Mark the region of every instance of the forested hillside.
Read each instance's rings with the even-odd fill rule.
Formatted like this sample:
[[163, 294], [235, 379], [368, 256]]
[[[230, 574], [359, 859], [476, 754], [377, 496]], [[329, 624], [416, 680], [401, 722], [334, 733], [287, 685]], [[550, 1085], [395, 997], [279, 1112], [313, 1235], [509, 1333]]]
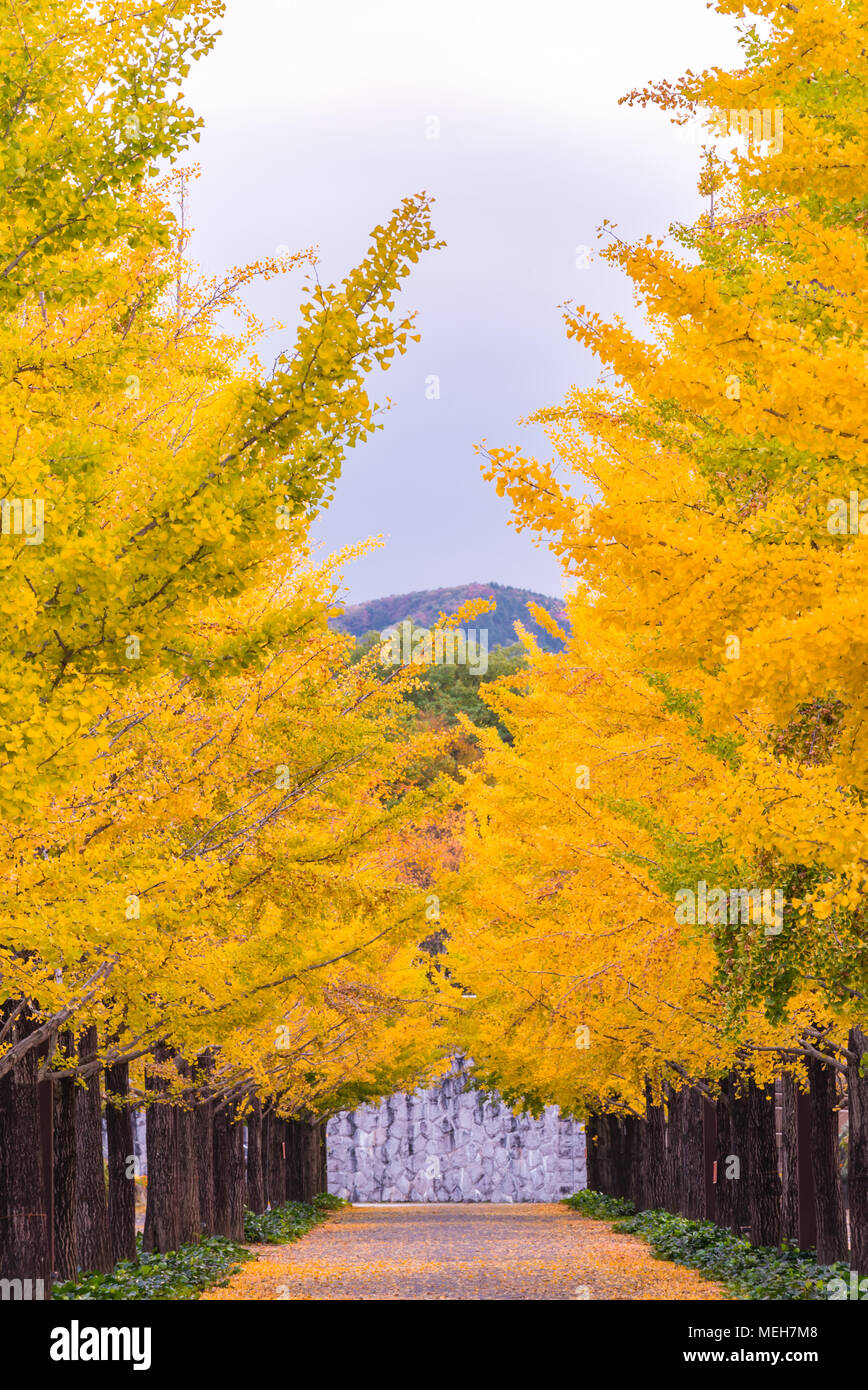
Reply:
[[478, 622], [488, 629], [488, 647], [513, 645], [516, 641], [515, 622], [520, 621], [535, 637], [544, 651], [558, 651], [562, 645], [534, 621], [527, 609], [528, 602], [544, 607], [561, 623], [565, 618], [563, 600], [531, 591], [495, 583], [486, 584], [473, 582], [466, 585], [391, 595], [347, 607], [342, 615], [332, 620], [334, 629], [360, 637], [371, 631], [381, 631], [409, 617], [416, 625], [431, 627], [436, 623], [440, 612], [450, 614], [471, 598], [494, 598], [497, 610], [485, 614]]

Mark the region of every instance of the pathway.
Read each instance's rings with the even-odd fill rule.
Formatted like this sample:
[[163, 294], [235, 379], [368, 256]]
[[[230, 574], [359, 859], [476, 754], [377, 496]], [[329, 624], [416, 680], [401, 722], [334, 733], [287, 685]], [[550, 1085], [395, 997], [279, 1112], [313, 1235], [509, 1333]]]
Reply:
[[635, 1237], [613, 1233], [605, 1222], [584, 1218], [557, 1204], [450, 1204], [396, 1205], [343, 1209], [293, 1245], [252, 1247], [260, 1258], [246, 1265], [227, 1288], [208, 1291], [204, 1299], [375, 1300], [714, 1300], [722, 1297], [719, 1287], [702, 1279], [699, 1274], [653, 1258], [649, 1246]]

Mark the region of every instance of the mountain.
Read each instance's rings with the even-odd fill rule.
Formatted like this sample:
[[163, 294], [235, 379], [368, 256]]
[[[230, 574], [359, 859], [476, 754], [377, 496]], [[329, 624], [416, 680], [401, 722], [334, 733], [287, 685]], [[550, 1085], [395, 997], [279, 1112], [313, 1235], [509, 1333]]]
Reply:
[[431, 589], [383, 597], [347, 607], [342, 615], [331, 620], [334, 629], [360, 637], [371, 631], [379, 632], [408, 618], [418, 625], [433, 627], [440, 612], [451, 614], [470, 598], [493, 598], [497, 605], [496, 611], [481, 614], [466, 626], [488, 630], [488, 648], [513, 645], [517, 640], [514, 625], [518, 619], [535, 636], [545, 651], [560, 650], [562, 645], [534, 622], [526, 607], [527, 602], [534, 602], [549, 612], [562, 624], [565, 620], [563, 601], [543, 594], [497, 583], [470, 583], [450, 588]]

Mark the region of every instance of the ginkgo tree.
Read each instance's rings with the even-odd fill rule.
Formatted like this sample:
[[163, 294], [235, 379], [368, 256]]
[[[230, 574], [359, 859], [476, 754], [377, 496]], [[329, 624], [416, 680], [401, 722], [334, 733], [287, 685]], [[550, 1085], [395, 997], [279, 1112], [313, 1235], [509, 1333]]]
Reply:
[[[55, 1195], [60, 1268], [104, 1268], [131, 1243], [129, 1098], [148, 1100], [154, 1164], [147, 1241], [163, 1249], [187, 1229], [236, 1227], [241, 1120], [254, 1104], [277, 1118], [322, 1113], [341, 1089], [414, 1081], [442, 1053], [434, 981], [418, 944], [427, 932], [422, 891], [440, 785], [418, 769], [442, 750], [442, 738], [415, 727], [403, 704], [419, 673], [348, 660], [350, 642], [327, 628], [336, 593], [336, 562], [314, 563], [306, 539], [311, 519], [329, 499], [346, 452], [379, 425], [366, 378], [407, 349], [413, 319], [395, 315], [395, 295], [413, 263], [435, 244], [425, 196], [407, 198], [373, 234], [369, 254], [337, 286], [311, 279], [294, 342], [267, 376], [255, 356], [256, 322], [235, 333], [220, 324], [253, 275], [276, 275], [312, 259], [306, 251], [204, 280], [185, 264], [186, 239], [170, 204], [180, 172], [159, 183], [157, 161], [173, 159], [198, 126], [179, 93], [190, 62], [210, 47], [220, 4], [165, 4], [2, 7], [3, 110], [12, 152], [2, 171], [6, 210], [0, 352], [3, 369], [3, 757], [0, 766], [0, 829], [5, 857], [0, 965], [0, 1270], [15, 1277], [51, 1274], [36, 1116], [38, 1077], [53, 1082], [56, 1116]], [[203, 1221], [199, 1222], [186, 1143], [202, 1115]], [[108, 1098], [111, 1233], [107, 1224], [99, 1129], [103, 1070]]]
[[[512, 501], [516, 522], [548, 541], [574, 583], [573, 640], [561, 657], [533, 662], [534, 685], [508, 712], [516, 730], [537, 696], [550, 702], [525, 733], [523, 766], [496, 792], [477, 776], [469, 783], [470, 846], [494, 864], [490, 799], [533, 829], [512, 911], [526, 952], [502, 971], [506, 907], [476, 927], [504, 994], [518, 1034], [531, 1016], [543, 1030], [555, 986], [570, 1000], [588, 977], [599, 990], [598, 1032], [611, 1034], [624, 1004], [623, 946], [633, 975], [629, 1029], [614, 1047], [546, 1053], [508, 1032], [469, 1038], [479, 1063], [514, 1077], [518, 1094], [571, 1093], [634, 1108], [661, 1038], [675, 1086], [681, 1073], [711, 1089], [736, 1066], [762, 1087], [769, 1079], [769, 1057], [827, 1096], [833, 1072], [846, 1072], [856, 1094], [866, 1025], [864, 660], [859, 613], [864, 544], [859, 501], [864, 492], [865, 202], [858, 175], [865, 153], [865, 5], [816, 0], [796, 6], [723, 0], [718, 9], [744, 19], [745, 68], [734, 74], [714, 71], [630, 96], [633, 101], [657, 100], [680, 120], [705, 117], [711, 131], [779, 128], [771, 149], [757, 140], [721, 147], [703, 171], [702, 192], [714, 192], [714, 209], [693, 225], [628, 246], [609, 228], [603, 257], [629, 275], [646, 318], [640, 334], [585, 307], [567, 309], [567, 333], [605, 368], [598, 386], [570, 392], [563, 407], [538, 414], [554, 445], [556, 461], [538, 461], [513, 448], [490, 450], [485, 471]], [[817, 1182], [826, 1205], [819, 1238], [823, 1259], [846, 1251], [830, 1120], [815, 1136]], [[602, 775], [576, 745], [575, 763], [591, 767], [589, 786], [577, 790], [550, 762], [565, 729], [592, 727], [591, 750], [620, 718], [628, 743], [607, 748]], [[630, 952], [650, 970], [654, 959], [644, 922], [655, 915], [630, 900], [633, 881], [657, 903], [670, 948], [667, 986], [649, 1017]], [[562, 938], [543, 929], [550, 900], [603, 925], [577, 948], [573, 972], [564, 964]], [[701, 885], [726, 903], [724, 914], [690, 922], [676, 911]], [[554, 821], [534, 813], [525, 786], [540, 780], [564, 797]], [[779, 903], [771, 923], [731, 910], [733, 892]], [[855, 1251], [866, 1262], [864, 1205], [851, 1213]], [[582, 897], [571, 900], [569, 865], [588, 858]], [[853, 1156], [862, 1183], [865, 1143], [854, 1135]], [[671, 777], [685, 776], [686, 798], [671, 797]], [[631, 701], [655, 718], [651, 740]], [[494, 775], [510, 757], [495, 746], [490, 753]], [[607, 691], [608, 707], [596, 709], [594, 681]], [[565, 1022], [589, 1026], [571, 1006]], [[696, 1027], [710, 1053], [694, 1052]]]

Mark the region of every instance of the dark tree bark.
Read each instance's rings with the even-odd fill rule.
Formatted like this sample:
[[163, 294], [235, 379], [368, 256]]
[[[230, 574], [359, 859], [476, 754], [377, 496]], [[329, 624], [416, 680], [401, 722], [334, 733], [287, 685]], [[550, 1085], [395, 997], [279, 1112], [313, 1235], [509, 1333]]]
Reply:
[[[198, 1169], [196, 1151], [196, 1125], [194, 1109], [189, 1100], [184, 1105], [175, 1107], [175, 1121], [178, 1151], [178, 1203], [179, 1207], [178, 1228], [180, 1244], [195, 1244], [200, 1242], [202, 1230], [199, 1195]], [[179, 1059], [178, 1066], [180, 1074], [190, 1080], [192, 1068], [185, 1062]]]
[[647, 1127], [647, 1140], [645, 1152], [645, 1194], [644, 1201], [649, 1209], [658, 1209], [664, 1207], [665, 1197], [665, 1114], [663, 1106], [652, 1104], [652, 1092], [650, 1080], [645, 1086]]
[[751, 1076], [748, 1085], [749, 1198], [751, 1243], [757, 1247], [778, 1246], [781, 1234], [781, 1184], [777, 1168], [777, 1149], [775, 1125], [774, 1086], [758, 1087]]
[[287, 1127], [287, 1175], [286, 1194], [287, 1200], [311, 1203], [317, 1190], [320, 1166], [319, 1149], [319, 1127], [316, 1123], [302, 1120], [289, 1120]]
[[681, 1149], [682, 1128], [681, 1123], [682, 1095], [667, 1083], [666, 1088], [668, 1114], [665, 1132], [666, 1144], [665, 1187], [664, 1208], [674, 1214], [682, 1214], [683, 1167]]
[[318, 1190], [323, 1193], [328, 1193], [329, 1189], [328, 1162], [327, 1125], [328, 1121], [323, 1120], [320, 1125], [321, 1140], [320, 1145], [320, 1169], [319, 1186]]
[[193, 1133], [196, 1161], [200, 1224], [200, 1231], [206, 1235], [216, 1234], [214, 1196], [214, 1135], [213, 1130], [214, 1102], [207, 1090], [207, 1080], [213, 1065], [213, 1059], [207, 1054], [202, 1054], [197, 1063], [194, 1078], [200, 1089], [193, 1117]]
[[609, 1127], [610, 1155], [611, 1172], [610, 1177], [610, 1190], [612, 1195], [619, 1198], [624, 1196], [624, 1144], [625, 1140], [623, 1122], [620, 1116], [614, 1115], [607, 1116]]
[[838, 1157], [838, 1113], [836, 1107], [835, 1069], [810, 1056], [807, 1062], [810, 1089], [811, 1111], [811, 1148], [817, 1223], [817, 1261], [823, 1265], [847, 1259], [848, 1250]]
[[717, 1147], [717, 1108], [715, 1102], [704, 1096], [702, 1104], [703, 1127], [704, 1205], [704, 1218], [712, 1222], [716, 1220], [716, 1210], [717, 1188], [714, 1182], [714, 1169]]
[[261, 1100], [257, 1097], [253, 1097], [247, 1121], [248, 1142], [247, 1147], [247, 1205], [250, 1211], [258, 1214], [264, 1211], [267, 1205], [264, 1188], [262, 1152], [262, 1138], [263, 1126]]
[[269, 1187], [271, 1140], [270, 1136], [271, 1124], [271, 1112], [266, 1108], [261, 1114], [261, 1133], [260, 1137], [261, 1155], [262, 1193], [264, 1204], [263, 1211], [272, 1205]]
[[[146, 1113], [146, 1136], [148, 1169], [147, 1200], [143, 1245], [144, 1250], [164, 1253], [178, 1248], [180, 1227], [179, 1198], [180, 1190], [176, 1107], [161, 1099], [169, 1091], [169, 1083], [156, 1073], [146, 1073], [146, 1087], [153, 1096]], [[154, 1052], [155, 1062], [167, 1062], [172, 1054], [164, 1044], [158, 1044]]]
[[[78, 1261], [81, 1270], [89, 1272], [110, 1272], [114, 1266], [109, 1228], [106, 1183], [102, 1143], [102, 1115], [100, 1071], [90, 1073], [84, 1086], [79, 1085], [75, 1108], [76, 1134], [76, 1241]], [[97, 1052], [99, 1043], [96, 1026], [83, 1029], [79, 1037], [79, 1056], [89, 1056]]]
[[715, 1223], [722, 1229], [729, 1229], [732, 1224], [732, 1187], [725, 1177], [727, 1156], [732, 1152], [731, 1137], [732, 1076], [731, 1073], [722, 1079], [716, 1105], [717, 1119], [717, 1140], [715, 1156], [716, 1168], [715, 1195]]
[[782, 1112], [781, 1155], [782, 1177], [782, 1200], [781, 1239], [797, 1246], [800, 1238], [799, 1225], [799, 1175], [797, 1118], [798, 1112], [798, 1086], [791, 1074], [783, 1073], [781, 1080]]
[[105, 1069], [106, 1102], [105, 1111], [108, 1154], [108, 1210], [112, 1256], [115, 1263], [136, 1258], [135, 1221], [135, 1171], [132, 1114], [129, 1103], [129, 1063], [117, 1063]]
[[721, 1080], [717, 1111], [717, 1142], [716, 1225], [742, 1235], [749, 1227], [750, 1217], [748, 1189], [749, 1181], [748, 1104], [743, 1080], [731, 1071]]
[[244, 1225], [245, 1170], [243, 1147], [243, 1126], [237, 1118], [237, 1106], [224, 1103], [215, 1107], [214, 1122], [214, 1199], [216, 1233], [235, 1241], [243, 1241]]
[[616, 1117], [609, 1113], [603, 1113], [599, 1119], [599, 1169], [601, 1189], [608, 1196], [617, 1196], [617, 1169], [619, 1157], [620, 1137], [618, 1130]]
[[270, 1204], [272, 1208], [281, 1206], [287, 1200], [286, 1185], [286, 1159], [284, 1150], [286, 1139], [286, 1123], [272, 1112], [269, 1127], [268, 1184]]
[[715, 1152], [715, 1159], [718, 1170], [715, 1186], [715, 1224], [723, 1230], [740, 1230], [742, 1224], [739, 1217], [739, 1195], [743, 1189], [741, 1178], [732, 1175], [741, 1171], [741, 1156], [736, 1151], [737, 1143], [733, 1123], [733, 1112], [736, 1107], [736, 1077], [730, 1071], [722, 1080], [716, 1107], [716, 1119], [718, 1123], [718, 1141]]
[[868, 1052], [868, 1037], [859, 1029], [850, 1029], [848, 1046], [855, 1059], [848, 1067], [849, 1119], [848, 1164], [848, 1184], [850, 1215], [850, 1256], [851, 1268], [857, 1271], [861, 1278], [868, 1277], [868, 1061], [864, 1075], [860, 1073], [860, 1061]]
[[736, 1161], [729, 1165], [733, 1174], [728, 1180], [724, 1174], [724, 1180], [729, 1182], [731, 1201], [731, 1229], [738, 1234], [744, 1234], [750, 1230], [750, 1199], [749, 1192], [751, 1179], [749, 1125], [749, 1105], [746, 1080], [740, 1077], [733, 1085], [730, 1119], [730, 1159]]
[[618, 1159], [617, 1186], [618, 1196], [631, 1201], [635, 1190], [635, 1173], [638, 1156], [638, 1139], [635, 1116], [628, 1115], [619, 1119], [620, 1142]]
[[625, 1132], [626, 1195], [638, 1211], [644, 1207], [644, 1179], [645, 1163], [644, 1154], [647, 1126], [644, 1120], [631, 1114], [624, 1120]]
[[607, 1195], [608, 1177], [608, 1130], [605, 1116], [601, 1111], [596, 1118], [596, 1155], [597, 1189]]
[[588, 1189], [592, 1191], [601, 1191], [600, 1180], [599, 1146], [600, 1134], [600, 1116], [595, 1112], [590, 1112], [587, 1116], [585, 1124], [586, 1164], [586, 1179]]
[[[51, 1286], [50, 1245], [40, 1125], [38, 1079], [39, 1058], [35, 1048], [27, 1052], [13, 1068], [0, 1079], [0, 1278], [21, 1280], [21, 1299], [49, 1299]], [[6, 1038], [13, 1043], [26, 1037], [37, 1026], [25, 1014], [19, 1015]], [[0, 1024], [7, 1022], [18, 1001], [8, 1001], [0, 1010]]]
[[615, 1149], [616, 1143], [612, 1125], [612, 1116], [607, 1113], [602, 1113], [600, 1121], [600, 1163], [602, 1186], [604, 1192], [610, 1196], [615, 1196], [615, 1185], [614, 1174], [616, 1155]]
[[[52, 1083], [54, 1120], [53, 1130], [54, 1250], [54, 1263], [57, 1276], [61, 1282], [74, 1279], [78, 1270], [76, 1235], [77, 1183], [76, 1162], [76, 1114], [77, 1090], [74, 1077], [64, 1077]], [[58, 1070], [74, 1065], [75, 1051], [73, 1034], [67, 1030], [58, 1035], [54, 1064]]]
[[681, 1094], [680, 1116], [681, 1126], [680, 1143], [682, 1174], [681, 1197], [681, 1213], [689, 1219], [698, 1220], [705, 1216], [705, 1175], [704, 1152], [703, 1105], [701, 1092], [696, 1087], [686, 1087]]

